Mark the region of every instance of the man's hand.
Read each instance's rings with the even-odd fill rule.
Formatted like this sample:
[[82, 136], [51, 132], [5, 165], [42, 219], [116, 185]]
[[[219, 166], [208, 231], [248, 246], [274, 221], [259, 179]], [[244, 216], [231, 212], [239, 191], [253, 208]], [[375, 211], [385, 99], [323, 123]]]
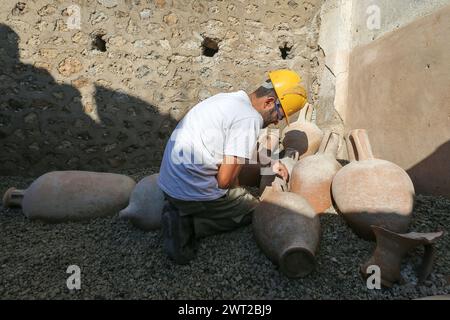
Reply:
[[283, 180], [287, 182], [289, 178], [289, 173], [287, 168], [284, 164], [279, 161], [277, 161], [272, 167], [273, 172], [277, 175], [281, 177]]

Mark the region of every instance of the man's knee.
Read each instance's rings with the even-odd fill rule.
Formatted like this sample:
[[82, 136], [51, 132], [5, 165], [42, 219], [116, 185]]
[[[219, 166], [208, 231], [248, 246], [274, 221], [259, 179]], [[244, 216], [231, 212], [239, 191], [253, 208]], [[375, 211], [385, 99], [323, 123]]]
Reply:
[[201, 238], [225, 232], [229, 232], [248, 225], [252, 222], [253, 211], [249, 211], [242, 214], [231, 214], [227, 217], [225, 217], [218, 219], [213, 216], [209, 217], [194, 217], [195, 232], [196, 238]]

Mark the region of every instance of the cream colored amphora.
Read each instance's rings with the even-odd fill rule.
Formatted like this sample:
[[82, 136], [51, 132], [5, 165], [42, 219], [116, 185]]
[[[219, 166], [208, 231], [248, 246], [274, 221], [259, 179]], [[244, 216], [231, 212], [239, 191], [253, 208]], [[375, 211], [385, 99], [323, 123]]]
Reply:
[[3, 206], [8, 207], [19, 206], [28, 218], [54, 222], [74, 221], [116, 214], [122, 209], [127, 206], [131, 192], [136, 184], [134, 180], [127, 176], [118, 174], [81, 171], [54, 171], [45, 174], [36, 179], [26, 190], [19, 190], [15, 188], [8, 189], [3, 198]]
[[406, 233], [412, 217], [415, 193], [413, 184], [407, 173], [400, 166], [388, 161], [374, 158], [366, 130], [358, 129], [350, 132], [346, 138], [347, 148], [351, 162], [339, 171], [335, 176], [332, 183], [332, 195], [340, 213], [356, 234], [367, 240], [374, 240], [375, 237], [371, 225], [385, 228], [396, 233]]
[[137, 183], [131, 194], [129, 205], [124, 209], [119, 212], [119, 218], [128, 219], [135, 226], [140, 229], [148, 231], [159, 229], [161, 226], [161, 218], [164, 205], [164, 196], [163, 192], [159, 187], [157, 182], [158, 180], [159, 174], [153, 174], [153, 175], [145, 177]]
[[298, 120], [292, 123], [283, 130], [282, 135], [282, 144], [287, 153], [291, 152], [291, 150], [297, 151], [300, 155], [300, 159], [307, 156], [312, 155], [316, 153], [320, 145], [324, 135], [317, 125], [311, 122], [313, 109], [311, 105], [307, 104], [300, 112]]
[[339, 135], [333, 132], [329, 131], [325, 134], [318, 152], [314, 155], [305, 157], [297, 162], [292, 171], [290, 179], [290, 192], [298, 194], [306, 199], [317, 213], [322, 213], [332, 205], [331, 188], [332, 181], [335, 175], [342, 167], [336, 160], [336, 155], [339, 144]]

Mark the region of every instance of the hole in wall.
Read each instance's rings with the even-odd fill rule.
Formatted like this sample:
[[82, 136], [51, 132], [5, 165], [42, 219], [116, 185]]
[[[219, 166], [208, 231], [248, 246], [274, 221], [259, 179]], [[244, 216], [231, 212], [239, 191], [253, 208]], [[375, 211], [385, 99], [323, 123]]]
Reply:
[[26, 5], [26, 3], [24, 2], [18, 2], [12, 10], [12, 15], [16, 16], [21, 15], [25, 13]]
[[284, 45], [280, 47], [279, 46], [281, 56], [283, 60], [290, 59], [291, 57], [289, 55], [292, 48], [292, 45], [288, 45], [287, 43], [284, 43]]
[[105, 34], [99, 33], [93, 35], [92, 48], [92, 50], [97, 50], [101, 52], [106, 52], [107, 50], [106, 45], [106, 41], [102, 38], [106, 35]]
[[219, 51], [218, 42], [217, 40], [207, 37], [205, 37], [202, 43], [202, 51], [203, 55], [208, 57], [212, 57]]

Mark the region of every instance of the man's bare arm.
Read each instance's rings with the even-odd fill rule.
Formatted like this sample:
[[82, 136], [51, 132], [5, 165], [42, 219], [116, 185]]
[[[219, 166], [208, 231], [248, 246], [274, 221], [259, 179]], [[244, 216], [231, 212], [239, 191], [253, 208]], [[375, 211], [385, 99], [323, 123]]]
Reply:
[[217, 176], [218, 186], [221, 189], [227, 189], [233, 186], [238, 184], [238, 176], [243, 165], [244, 159], [234, 156], [224, 156], [223, 162], [220, 166]]

